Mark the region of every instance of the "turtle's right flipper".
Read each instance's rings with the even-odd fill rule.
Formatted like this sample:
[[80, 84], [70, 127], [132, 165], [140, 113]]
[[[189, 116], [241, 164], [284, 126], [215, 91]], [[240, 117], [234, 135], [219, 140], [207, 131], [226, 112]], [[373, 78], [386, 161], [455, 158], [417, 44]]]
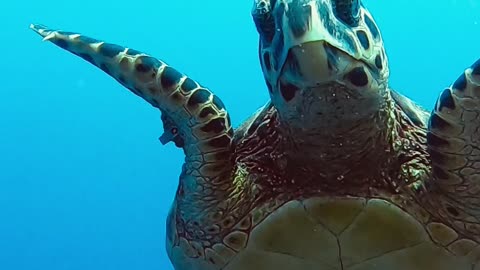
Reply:
[[231, 168], [229, 158], [233, 133], [228, 113], [221, 100], [209, 90], [163, 62], [142, 52], [117, 45], [108, 43], [76, 33], [52, 30], [40, 25], [31, 24], [31, 28], [47, 40], [95, 65], [108, 74], [134, 93], [161, 110], [165, 132], [160, 139], [163, 144], [173, 140], [177, 146], [183, 147], [187, 157], [187, 165], [195, 162], [196, 174], [202, 177], [213, 177]]
[[441, 198], [436, 206], [442, 213], [442, 217], [454, 222], [452, 226], [468, 235], [479, 233], [479, 226], [471, 226], [473, 220], [480, 221], [480, 60], [464, 71], [453, 84], [442, 92], [435, 105], [430, 118], [427, 137], [428, 150], [431, 158], [433, 178], [430, 183], [432, 188]]

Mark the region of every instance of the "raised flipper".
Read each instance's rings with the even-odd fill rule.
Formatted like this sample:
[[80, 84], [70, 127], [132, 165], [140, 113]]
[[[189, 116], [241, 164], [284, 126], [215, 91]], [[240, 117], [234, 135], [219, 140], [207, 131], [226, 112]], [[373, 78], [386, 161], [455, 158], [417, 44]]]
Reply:
[[480, 99], [480, 60], [464, 71], [464, 72], [451, 86], [442, 92], [434, 108], [429, 121], [429, 129], [427, 137], [428, 149], [431, 156], [433, 178], [430, 184], [433, 191], [443, 199], [433, 200], [438, 203], [434, 207], [440, 211], [440, 216], [450, 222], [460, 231], [476, 237], [480, 237]]
[[[159, 138], [163, 144], [173, 140], [176, 145], [183, 148], [186, 155], [186, 162], [183, 170], [178, 192], [182, 194], [176, 204], [186, 201], [187, 205], [197, 201], [183, 213], [195, 215], [195, 208], [200, 211], [206, 206], [199, 203], [202, 197], [209, 196], [209, 204], [214, 203], [216, 195], [222, 197], [221, 190], [214, 188], [229, 182], [232, 166], [230, 158], [232, 150], [231, 145], [233, 134], [229, 116], [221, 100], [206, 88], [200, 86], [200, 84], [159, 60], [142, 52], [91, 38], [76, 33], [52, 30], [40, 25], [30, 25], [32, 29], [47, 40], [95, 65], [115, 79], [134, 93], [161, 110], [165, 133]], [[190, 202], [189, 197], [195, 197]]]

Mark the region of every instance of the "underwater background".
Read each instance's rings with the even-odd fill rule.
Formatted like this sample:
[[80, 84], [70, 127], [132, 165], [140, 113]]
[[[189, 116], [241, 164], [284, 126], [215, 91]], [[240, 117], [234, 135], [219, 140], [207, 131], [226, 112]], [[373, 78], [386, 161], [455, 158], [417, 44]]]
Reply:
[[[28, 29], [29, 23], [40, 23], [52, 28], [83, 33], [89, 36], [144, 51], [158, 57], [213, 90], [226, 103], [235, 127], [269, 99], [257, 58], [257, 34], [249, 13], [253, 1], [144, 0], [130, 1], [93, 0], [69, 1], [50, 0], [3, 1], [0, 13], [1, 32], [0, 103], [0, 270], [7, 270], [101, 270], [141, 269], [146, 270], [173, 270], [165, 251], [165, 219], [174, 196], [184, 154], [171, 144], [162, 147], [157, 138], [162, 132], [159, 111], [125, 89], [103, 72], [81, 59], [49, 43], [42, 42], [40, 37]], [[390, 63], [391, 86], [430, 110], [442, 89], [452, 83], [465, 69], [480, 57], [480, 2], [475, 0], [381, 1], [363, 1], [375, 18], [382, 31]]]

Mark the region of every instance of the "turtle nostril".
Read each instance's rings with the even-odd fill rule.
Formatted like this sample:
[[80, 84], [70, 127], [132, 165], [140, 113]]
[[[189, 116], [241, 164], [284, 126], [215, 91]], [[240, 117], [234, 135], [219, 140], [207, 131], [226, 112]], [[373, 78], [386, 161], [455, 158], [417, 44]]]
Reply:
[[368, 84], [368, 77], [365, 71], [362, 67], [357, 67], [353, 69], [346, 75], [346, 77], [351, 83], [355, 85], [355, 86], [362, 87]]
[[290, 83], [285, 83], [281, 82], [280, 85], [280, 91], [284, 99], [288, 102], [293, 99], [295, 95], [300, 89], [296, 86]]

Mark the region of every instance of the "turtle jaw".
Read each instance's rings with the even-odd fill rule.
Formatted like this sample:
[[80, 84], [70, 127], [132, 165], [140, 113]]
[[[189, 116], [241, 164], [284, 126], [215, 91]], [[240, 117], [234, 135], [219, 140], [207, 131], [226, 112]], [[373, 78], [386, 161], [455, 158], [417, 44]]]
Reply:
[[[378, 157], [382, 156], [389, 143], [389, 135], [392, 127], [391, 122], [392, 103], [386, 80], [377, 78], [374, 72], [363, 62], [354, 59], [349, 55], [323, 41], [304, 43], [291, 49], [279, 77], [277, 95], [271, 95], [272, 102], [277, 109], [279, 120], [287, 138], [292, 145], [289, 149], [293, 149], [286, 155], [300, 164], [314, 164], [314, 166], [328, 166], [329, 170], [324, 172], [329, 179], [335, 179], [341, 175], [347, 175], [352, 165], [365, 163], [378, 164]], [[340, 160], [337, 165], [331, 163]]]

